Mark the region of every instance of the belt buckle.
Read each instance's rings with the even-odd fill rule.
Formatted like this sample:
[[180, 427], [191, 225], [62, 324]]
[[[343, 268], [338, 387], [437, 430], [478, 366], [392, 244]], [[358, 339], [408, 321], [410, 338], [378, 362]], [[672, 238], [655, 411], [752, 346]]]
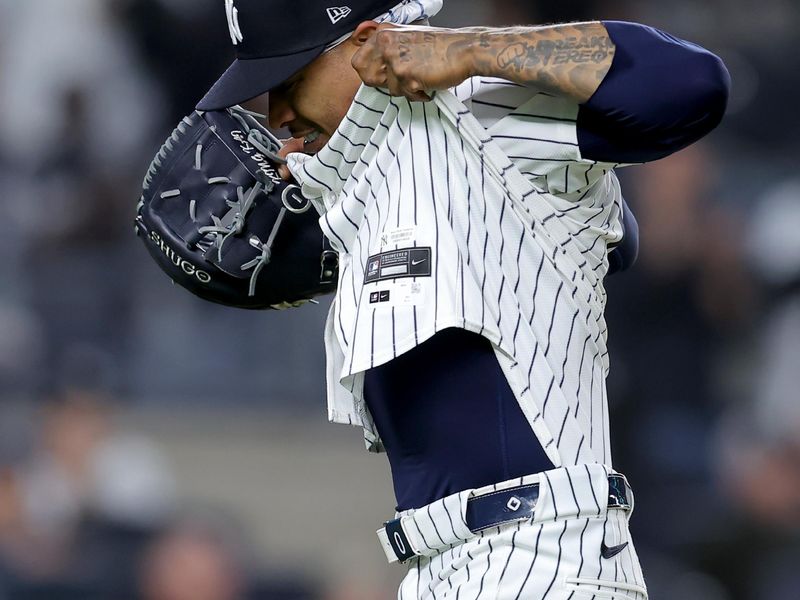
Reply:
[[632, 509], [628, 492], [629, 485], [626, 479], [623, 475], [610, 475], [608, 478], [608, 502], [607, 509], [613, 509], [618, 508], [628, 510]]

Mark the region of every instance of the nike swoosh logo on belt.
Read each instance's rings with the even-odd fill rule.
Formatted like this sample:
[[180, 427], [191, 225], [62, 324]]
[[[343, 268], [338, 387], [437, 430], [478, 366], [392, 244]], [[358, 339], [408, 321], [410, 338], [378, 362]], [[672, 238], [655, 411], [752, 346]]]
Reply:
[[601, 545], [601, 555], [604, 559], [608, 559], [612, 558], [618, 554], [622, 551], [627, 547], [629, 542], [626, 542], [617, 546], [609, 547], [603, 542]]

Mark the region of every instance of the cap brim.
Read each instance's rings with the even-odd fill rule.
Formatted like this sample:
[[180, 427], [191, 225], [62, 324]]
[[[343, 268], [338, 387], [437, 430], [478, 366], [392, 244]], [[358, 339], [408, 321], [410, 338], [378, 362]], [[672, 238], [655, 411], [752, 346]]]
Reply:
[[197, 110], [205, 111], [218, 110], [236, 105], [258, 96], [278, 86], [322, 54], [325, 45], [298, 53], [282, 56], [252, 59], [237, 59], [224, 73], [197, 105]]

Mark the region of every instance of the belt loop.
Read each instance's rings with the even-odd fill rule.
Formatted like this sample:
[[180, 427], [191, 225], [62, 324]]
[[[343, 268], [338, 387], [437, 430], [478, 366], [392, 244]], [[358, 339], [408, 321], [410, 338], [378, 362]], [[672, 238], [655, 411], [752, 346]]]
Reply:
[[632, 510], [632, 494], [629, 495], [630, 487], [624, 475], [618, 474], [613, 474], [608, 476], [608, 502], [607, 509], [613, 509], [618, 508], [629, 511]]
[[394, 562], [398, 561], [402, 563], [417, 555], [417, 553], [412, 546], [410, 541], [403, 528], [402, 523], [402, 518], [398, 518], [384, 524], [384, 528], [378, 531], [378, 535], [383, 547], [385, 553], [390, 562]]

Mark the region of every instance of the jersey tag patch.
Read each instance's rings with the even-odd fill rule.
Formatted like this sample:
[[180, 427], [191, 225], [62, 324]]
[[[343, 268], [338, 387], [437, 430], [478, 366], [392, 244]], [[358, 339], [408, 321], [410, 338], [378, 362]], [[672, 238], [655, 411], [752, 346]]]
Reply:
[[380, 237], [380, 244], [382, 250], [385, 246], [402, 244], [406, 245], [410, 242], [412, 243], [416, 236], [416, 227], [405, 227], [381, 232]]
[[383, 290], [370, 293], [370, 304], [380, 303], [385, 302], [390, 302], [391, 294], [390, 290]]
[[431, 261], [432, 253], [430, 247], [417, 247], [390, 251], [371, 256], [368, 259], [364, 284], [381, 281], [409, 277], [430, 277], [432, 268]]

